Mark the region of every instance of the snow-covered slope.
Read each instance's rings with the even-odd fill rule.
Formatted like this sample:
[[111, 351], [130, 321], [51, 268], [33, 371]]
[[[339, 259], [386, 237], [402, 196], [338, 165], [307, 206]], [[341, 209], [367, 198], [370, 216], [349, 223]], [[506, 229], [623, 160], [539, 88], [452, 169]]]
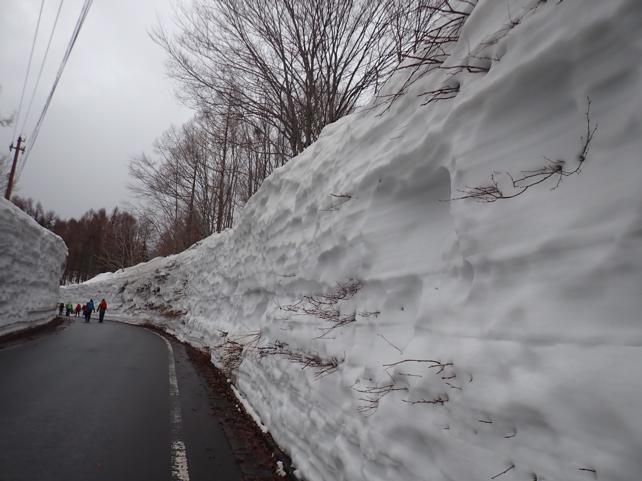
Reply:
[[[642, 471], [642, 417], [638, 412], [642, 391], [642, 77], [642, 4], [639, 0], [479, 1], [446, 67], [481, 60], [491, 69], [483, 74], [449, 68], [420, 80], [387, 111], [371, 108], [328, 126], [315, 144], [270, 177], [246, 207], [235, 229], [211, 237], [184, 253], [97, 278], [65, 291], [76, 300], [107, 297], [113, 317], [136, 322], [151, 321], [195, 344], [212, 348], [213, 361], [231, 371], [235, 384], [282, 447], [290, 453], [301, 475], [310, 481], [529, 480], [638, 480]], [[456, 97], [424, 105], [419, 93], [459, 84]], [[447, 199], [481, 194], [494, 202]], [[404, 80], [401, 76], [388, 86], [390, 93]]]
[[0, 199], [0, 335], [12, 331], [29, 327], [51, 320], [55, 315], [55, 308], [58, 301], [59, 285], [67, 249], [62, 239], [39, 225], [30, 217], [5, 199]]

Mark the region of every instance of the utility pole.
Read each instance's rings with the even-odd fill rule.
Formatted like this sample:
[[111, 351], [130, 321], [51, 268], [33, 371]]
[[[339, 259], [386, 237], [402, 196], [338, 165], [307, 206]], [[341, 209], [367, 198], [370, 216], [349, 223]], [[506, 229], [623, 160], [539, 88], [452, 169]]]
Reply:
[[14, 147], [13, 142], [10, 146], [10, 151], [15, 150], [13, 161], [8, 180], [8, 182], [5, 194], [5, 199], [10, 200], [11, 196], [13, 183], [17, 164], [19, 153], [25, 151], [25, 147], [21, 146], [24, 140], [20, 135], [17, 140], [17, 145], [18, 146]]

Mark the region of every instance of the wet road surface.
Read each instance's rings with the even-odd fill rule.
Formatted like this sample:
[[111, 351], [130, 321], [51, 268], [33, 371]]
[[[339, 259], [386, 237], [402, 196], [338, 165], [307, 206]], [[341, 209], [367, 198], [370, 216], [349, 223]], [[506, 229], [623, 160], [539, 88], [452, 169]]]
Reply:
[[173, 340], [170, 344], [158, 334], [142, 328], [123, 324], [73, 321], [50, 334], [0, 349], [0, 481], [85, 481], [89, 480], [134, 481], [191, 480], [242, 481], [241, 473], [221, 426], [211, 410], [206, 382], [188, 358], [185, 347]]

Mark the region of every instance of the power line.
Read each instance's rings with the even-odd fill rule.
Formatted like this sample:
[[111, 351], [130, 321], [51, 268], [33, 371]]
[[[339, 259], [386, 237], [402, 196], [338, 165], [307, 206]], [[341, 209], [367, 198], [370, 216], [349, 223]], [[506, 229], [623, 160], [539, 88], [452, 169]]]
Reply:
[[20, 112], [21, 111], [27, 84], [30, 72], [33, 55], [35, 49], [36, 41], [38, 34], [40, 24], [44, 5], [44, 0], [41, 0], [40, 10], [39, 11], [38, 18], [30, 52], [27, 69], [23, 84], [22, 91], [16, 115], [16, 120], [12, 136], [12, 139], [15, 138], [16, 133], [18, 124], [19, 124]]
[[22, 126], [20, 131], [24, 133], [25, 126], [29, 118], [35, 96], [37, 89], [39, 85], [49, 51], [56, 28], [64, 0], [60, 0], [60, 1], [56, 15], [43, 58], [41, 64], [38, 74], [36, 82], [33, 89], [26, 113], [24, 117]]
[[63, 57], [52, 87], [36, 125], [30, 137], [30, 142], [22, 162], [19, 175], [21, 174], [28, 160], [30, 153], [33, 149], [41, 127], [56, 89], [68, 60], [78, 37], [82, 26], [94, 0], [85, 0], [81, 11]]

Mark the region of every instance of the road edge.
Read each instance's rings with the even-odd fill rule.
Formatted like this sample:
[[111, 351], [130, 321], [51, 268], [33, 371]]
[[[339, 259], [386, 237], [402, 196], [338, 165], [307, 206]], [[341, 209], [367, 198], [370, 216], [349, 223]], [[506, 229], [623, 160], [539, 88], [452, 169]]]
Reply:
[[[264, 432], [238, 399], [233, 390], [234, 386], [228, 380], [226, 375], [211, 362], [211, 358], [209, 353], [175, 337], [161, 328], [150, 323], [140, 324], [140, 326], [155, 332], [185, 347], [189, 358], [197, 369], [201, 370], [208, 384], [208, 388], [212, 390], [217, 389], [224, 390], [227, 400], [236, 407], [238, 415], [242, 418], [241, 423], [245, 427], [250, 427], [254, 438], [259, 440], [264, 444], [264, 448], [271, 452], [273, 463], [274, 479], [281, 481], [303, 481], [295, 475], [291, 459], [278, 445], [269, 432]], [[235, 448], [233, 440], [248, 434], [239, 432], [239, 426], [235, 426], [225, 418], [218, 418], [219, 422], [232, 448], [232, 452], [237, 458], [242, 457]], [[282, 467], [283, 473], [279, 474], [276, 469], [277, 463]], [[247, 481], [251, 481], [249, 477], [242, 471], [242, 475]], [[242, 467], [244, 459], [236, 459], [241, 462], [238, 466]]]

